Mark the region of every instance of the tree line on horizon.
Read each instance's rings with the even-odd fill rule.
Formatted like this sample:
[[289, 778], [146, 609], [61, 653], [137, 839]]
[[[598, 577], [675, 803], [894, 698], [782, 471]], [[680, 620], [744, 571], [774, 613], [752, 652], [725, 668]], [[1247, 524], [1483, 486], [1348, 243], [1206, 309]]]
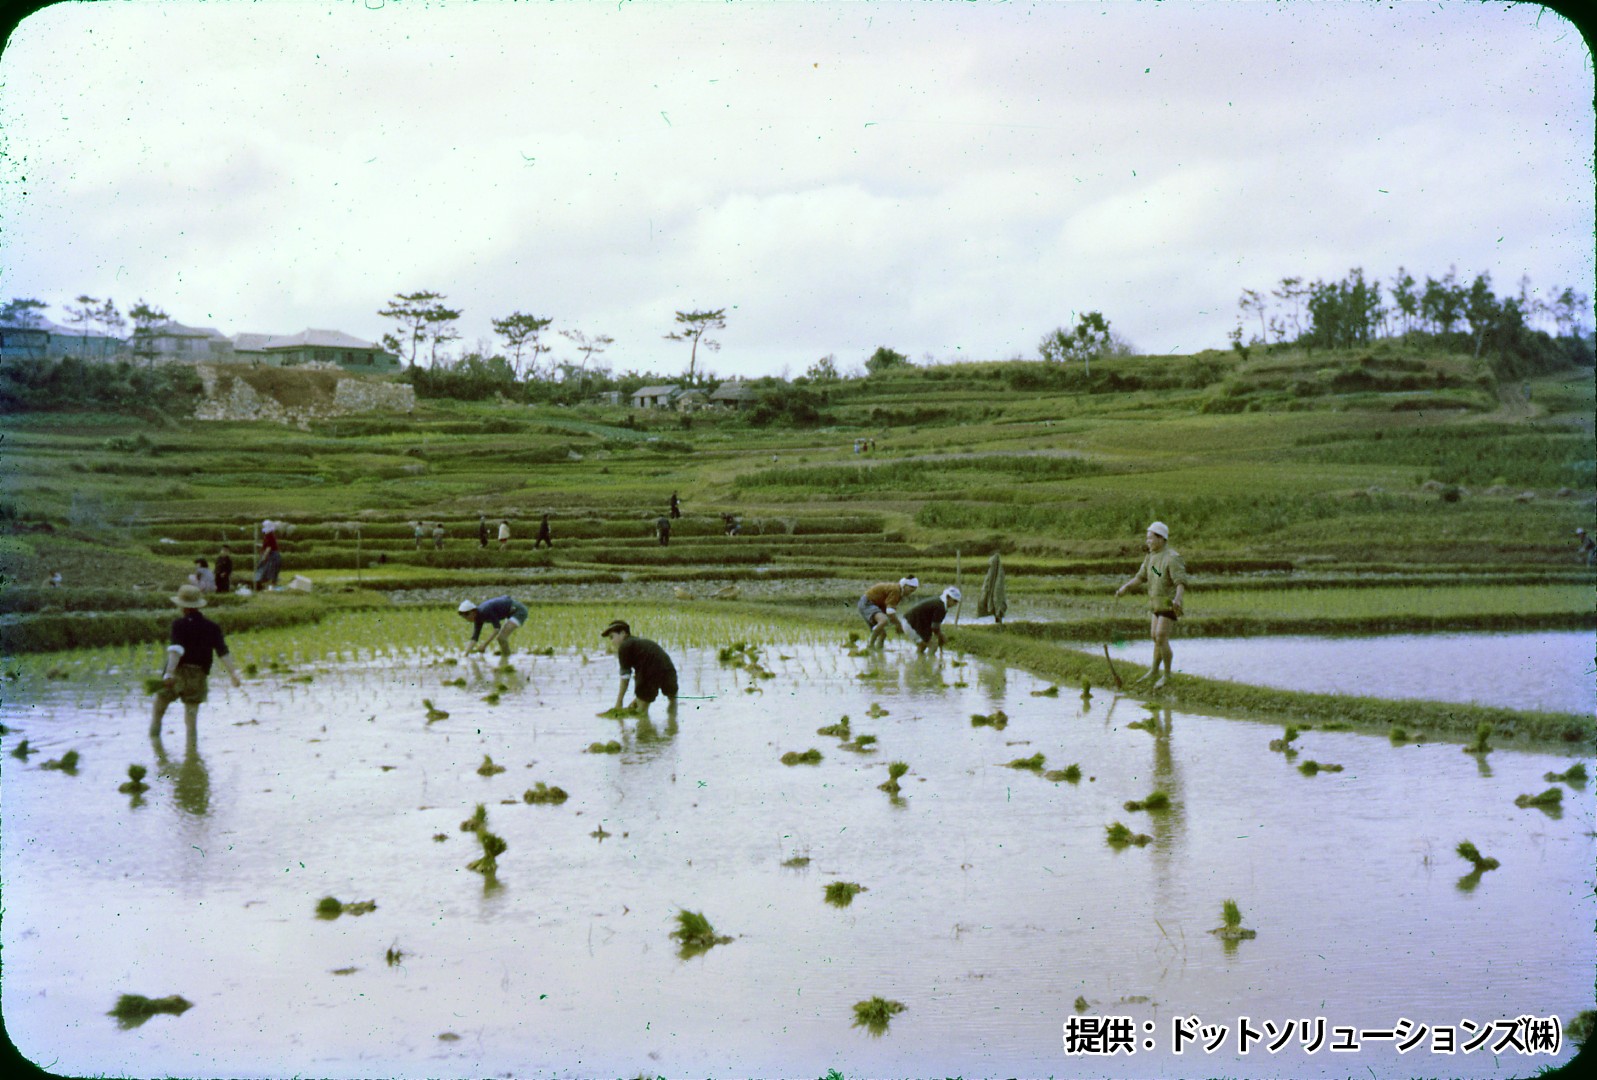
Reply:
[[[1388, 283], [1366, 277], [1361, 267], [1334, 281], [1285, 277], [1268, 292], [1246, 288], [1238, 301], [1238, 322], [1229, 335], [1232, 349], [1246, 358], [1252, 348], [1360, 348], [1381, 340], [1404, 340], [1487, 359], [1497, 377], [1513, 378], [1569, 366], [1592, 366], [1593, 352], [1586, 320], [1591, 299], [1571, 288], [1554, 289], [1547, 300], [1532, 294], [1528, 276], [1521, 277], [1517, 294], [1498, 296], [1486, 272], [1464, 285], [1453, 266], [1440, 278], [1427, 275], [1422, 283], [1401, 266]], [[516, 398], [572, 404], [604, 391], [630, 392], [662, 376], [631, 371], [615, 375], [603, 359], [613, 337], [573, 328], [554, 331], [570, 343], [571, 357], [539, 362], [555, 348], [546, 338], [555, 319], [518, 311], [489, 320], [504, 347], [496, 351], [485, 339], [456, 358], [446, 348], [461, 337], [454, 326], [462, 314], [441, 291], [397, 293], [377, 313], [397, 324], [379, 343], [406, 364], [400, 377], [414, 385], [419, 396], [483, 400], [514, 387]], [[1088, 311], [1043, 336], [1037, 356], [1049, 365], [1080, 364], [1089, 378], [1091, 360], [1136, 354], [1100, 311]], [[123, 316], [112, 300], [81, 295], [65, 308], [68, 325], [86, 332], [92, 325], [116, 336], [132, 318], [131, 354], [153, 367], [156, 356], [151, 343], [168, 313], [142, 299]], [[717, 375], [697, 363], [698, 351], [719, 351], [718, 333], [726, 327], [726, 308], [676, 311], [673, 328], [661, 337], [690, 346], [688, 369], [674, 381], [704, 389], [718, 382]], [[37, 326], [49, 305], [34, 298], [15, 298], [0, 308], [0, 326]], [[811, 364], [792, 384], [822, 386], [852, 377], [830, 353]], [[861, 378], [915, 365], [908, 356], [882, 345], [861, 364]], [[148, 381], [112, 378], [121, 396]], [[1551, 324], [1553, 334], [1531, 324]]]

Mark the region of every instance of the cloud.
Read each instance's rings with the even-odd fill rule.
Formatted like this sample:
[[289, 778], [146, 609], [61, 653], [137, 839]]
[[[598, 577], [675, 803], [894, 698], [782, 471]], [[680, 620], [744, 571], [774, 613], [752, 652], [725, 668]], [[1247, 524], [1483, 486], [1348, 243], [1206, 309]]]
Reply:
[[58, 302], [81, 293], [144, 296], [181, 318], [235, 332], [330, 327], [374, 339], [387, 327], [375, 313], [395, 292], [434, 288], [463, 310], [463, 341], [490, 336], [489, 319], [520, 309], [614, 339], [613, 363], [666, 373], [682, 366], [665, 334], [677, 309], [728, 307], [722, 369], [750, 373], [802, 368], [828, 352], [847, 362], [885, 344], [914, 356], [991, 358], [1033, 353], [1042, 334], [1085, 310], [1103, 310], [1120, 333], [1152, 352], [1223, 347], [1240, 292], [1293, 275], [1333, 278], [1361, 265], [1370, 275], [1491, 272], [1501, 289], [1521, 275], [1592, 291], [1590, 54], [1566, 22], [1531, 5], [711, 4], [384, 6], [265, 3], [54, 5], [25, 20], [0, 58], [0, 107], [9, 157], [0, 166], [1, 288]]

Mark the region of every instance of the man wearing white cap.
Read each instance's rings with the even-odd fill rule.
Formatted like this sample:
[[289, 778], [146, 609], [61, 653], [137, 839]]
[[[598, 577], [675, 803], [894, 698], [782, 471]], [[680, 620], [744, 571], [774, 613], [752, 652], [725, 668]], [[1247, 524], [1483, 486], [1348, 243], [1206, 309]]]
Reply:
[[873, 585], [862, 596], [857, 604], [857, 610], [870, 629], [869, 647], [882, 648], [888, 624], [892, 625], [903, 634], [903, 626], [897, 613], [897, 608], [919, 585], [918, 579], [912, 576], [905, 576], [896, 583], [886, 582]]
[[[502, 657], [510, 656], [509, 638], [528, 618], [527, 608], [507, 595], [486, 600], [480, 605], [468, 600], [463, 600], [457, 609], [458, 615], [474, 624], [471, 643], [466, 650], [468, 654], [477, 651], [486, 651], [487, 647], [497, 641]], [[478, 640], [485, 623], [494, 626], [494, 632], [484, 641], [479, 644]]]
[[922, 655], [932, 643], [934, 637], [939, 652], [945, 647], [946, 641], [941, 628], [951, 608], [957, 605], [962, 599], [961, 591], [956, 587], [950, 586], [944, 590], [940, 596], [921, 600], [906, 610], [903, 617], [904, 621], [917, 637], [917, 655]]
[[[1146, 543], [1149, 551], [1137, 573], [1115, 591], [1117, 598], [1127, 590], [1145, 581], [1148, 585], [1151, 620], [1151, 636], [1154, 642], [1153, 666], [1138, 681], [1155, 676], [1154, 689], [1161, 688], [1172, 673], [1172, 652], [1169, 642], [1171, 632], [1182, 613], [1187, 573], [1181, 555], [1168, 545], [1169, 529], [1162, 521], [1155, 521], [1147, 528]], [[1165, 674], [1158, 674], [1162, 663]]]

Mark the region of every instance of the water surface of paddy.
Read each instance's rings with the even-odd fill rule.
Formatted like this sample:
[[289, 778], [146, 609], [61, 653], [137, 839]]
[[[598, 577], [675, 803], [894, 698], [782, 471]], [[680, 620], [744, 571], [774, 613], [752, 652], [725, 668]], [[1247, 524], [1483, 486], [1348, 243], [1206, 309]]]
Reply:
[[[1173, 642], [1176, 672], [1300, 691], [1480, 704], [1520, 710], [1592, 714], [1597, 711], [1597, 685], [1593, 660], [1597, 639], [1590, 631], [1550, 631], [1525, 633], [1392, 635], [1369, 637], [1278, 636], [1247, 638], [1178, 638]], [[1115, 653], [1142, 664], [1151, 663], [1152, 643], [1127, 641]]]
[[[5, 1023], [24, 1053], [66, 1075], [327, 1076], [899, 1075], [1498, 1076], [1568, 1059], [1397, 1050], [1374, 1039], [1356, 1053], [1235, 1048], [1170, 1050], [1174, 1016], [1227, 1025], [1324, 1017], [1327, 1025], [1389, 1030], [1401, 1017], [1438, 1027], [1589, 1009], [1595, 956], [1591, 788], [1566, 786], [1558, 815], [1513, 805], [1574, 759], [1499, 749], [1481, 761], [1448, 744], [1404, 746], [1349, 732], [1305, 732], [1297, 756], [1345, 767], [1308, 778], [1267, 745], [1279, 728], [1147, 708], [1129, 699], [1036, 696], [1036, 678], [984, 665], [912, 660], [895, 640], [886, 657], [861, 658], [818, 644], [768, 650], [769, 679], [718, 664], [713, 650], [677, 650], [685, 696], [674, 728], [657, 703], [651, 725], [596, 718], [615, 698], [614, 660], [601, 655], [516, 656], [513, 674], [424, 654], [282, 674], [212, 693], [196, 747], [185, 747], [177, 709], [159, 746], [146, 737], [148, 699], [128, 687], [143, 672], [10, 684], [1, 709], [7, 754], [25, 737], [41, 753], [4, 762]], [[1156, 1044], [1110, 1058], [1066, 1057], [1061, 1025], [1076, 1016], [1128, 1018]], [[481, 852], [459, 825], [480, 801], [507, 847], [494, 888], [464, 866]], [[124, 1031], [106, 1014], [120, 994], [184, 995], [195, 1007]], [[732, 942], [683, 961], [668, 936], [679, 907], [701, 912]], [[880, 1038], [852, 1025], [852, 1004], [878, 994], [907, 1006]], [[881, 750], [855, 755], [814, 730], [846, 714]], [[1231, 897], [1258, 938], [1228, 947], [1207, 933]], [[1053, 782], [1003, 763], [1041, 752], [1049, 769], [1080, 763], [1080, 783]], [[1453, 846], [1466, 838], [1504, 865], [1470, 883]], [[377, 901], [373, 913], [318, 921], [314, 906], [322, 896]], [[151, 766], [151, 789], [139, 804], [115, 790], [133, 761]], [[1108, 848], [1104, 826], [1118, 819], [1153, 838], [1146, 847]], [[541, 780], [571, 792], [564, 806], [526, 805], [520, 794]], [[867, 886], [846, 909], [823, 902], [824, 885], [839, 879]], [[899, 801], [878, 790], [892, 759], [910, 764]], [[1160, 787], [1174, 807], [1158, 815], [1121, 808]], [[39, 767], [70, 748], [83, 754], [76, 777]], [[820, 765], [784, 767], [782, 753], [821, 749]], [[969, 722], [999, 708], [1011, 718], [1003, 731]], [[616, 756], [584, 752], [609, 738], [624, 744]], [[423, 696], [451, 714], [429, 725]], [[477, 775], [485, 753], [507, 771]]]

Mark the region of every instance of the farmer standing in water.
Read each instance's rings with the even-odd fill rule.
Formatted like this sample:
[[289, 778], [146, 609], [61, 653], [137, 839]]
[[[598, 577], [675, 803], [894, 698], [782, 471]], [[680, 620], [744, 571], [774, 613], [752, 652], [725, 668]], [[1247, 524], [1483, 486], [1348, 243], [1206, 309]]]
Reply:
[[[1116, 597], [1142, 582], [1147, 581], [1151, 616], [1150, 632], [1154, 643], [1153, 665], [1137, 682], [1154, 677], [1153, 689], [1162, 688], [1172, 673], [1172, 651], [1169, 638], [1177, 620], [1181, 617], [1187, 574], [1181, 555], [1168, 545], [1169, 529], [1162, 521], [1155, 521], [1147, 528], [1146, 545], [1149, 551], [1137, 573], [1115, 591]], [[1162, 662], [1165, 674], [1158, 675]]]

